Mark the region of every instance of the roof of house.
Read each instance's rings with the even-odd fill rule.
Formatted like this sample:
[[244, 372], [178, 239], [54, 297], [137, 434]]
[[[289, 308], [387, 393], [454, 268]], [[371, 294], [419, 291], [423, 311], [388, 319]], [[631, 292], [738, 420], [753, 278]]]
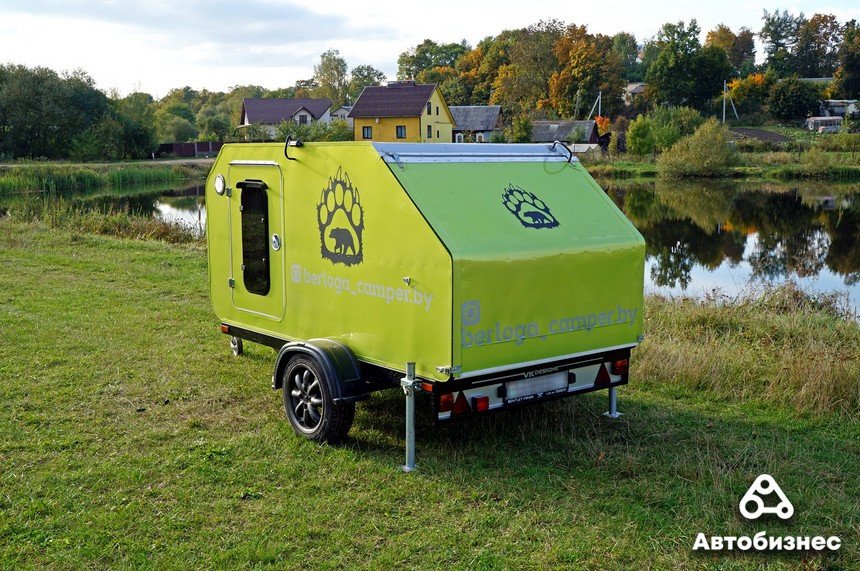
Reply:
[[628, 83], [625, 89], [626, 93], [631, 94], [639, 94], [644, 92], [647, 84], [640, 82], [635, 82], [633, 83]]
[[492, 131], [498, 127], [499, 117], [501, 109], [501, 105], [487, 105], [483, 106], [448, 106], [456, 125], [455, 130], [460, 131]]
[[421, 115], [433, 92], [436, 88], [436, 84], [416, 84], [411, 81], [392, 82], [385, 86], [366, 86], [354, 104], [349, 116], [354, 118], [359, 117], [412, 117]]
[[293, 118], [296, 113], [303, 108], [307, 110], [314, 119], [320, 119], [332, 105], [332, 101], [328, 98], [316, 99], [305, 98], [301, 99], [269, 98], [244, 98], [243, 103], [243, 109], [242, 116], [250, 123], [254, 123], [275, 125]]
[[593, 131], [597, 128], [594, 120], [583, 121], [563, 120], [537, 120], [532, 122], [532, 142], [552, 142], [556, 140], [564, 141], [569, 139], [570, 135], [578, 129], [582, 132], [582, 136], [574, 142], [589, 142]]

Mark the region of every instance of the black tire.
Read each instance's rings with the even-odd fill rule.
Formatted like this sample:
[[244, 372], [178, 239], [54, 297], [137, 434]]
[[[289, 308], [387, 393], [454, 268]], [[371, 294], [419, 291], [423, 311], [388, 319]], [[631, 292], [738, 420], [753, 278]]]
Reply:
[[335, 444], [345, 439], [354, 419], [355, 409], [354, 403], [335, 405], [332, 401], [333, 385], [335, 381], [327, 376], [317, 360], [305, 355], [298, 355], [291, 358], [285, 369], [283, 379], [283, 397], [285, 412], [296, 434], [317, 442]]
[[243, 354], [243, 339], [233, 336], [230, 339], [230, 346], [232, 355], [239, 356]]

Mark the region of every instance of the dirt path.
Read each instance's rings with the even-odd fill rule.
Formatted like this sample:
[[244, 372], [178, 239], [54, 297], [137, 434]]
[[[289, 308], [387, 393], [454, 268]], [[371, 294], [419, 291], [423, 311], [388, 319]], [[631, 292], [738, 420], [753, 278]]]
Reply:
[[741, 138], [753, 138], [764, 141], [776, 143], [786, 142], [791, 140], [789, 137], [776, 133], [760, 129], [750, 128], [737, 127], [729, 129], [731, 132]]

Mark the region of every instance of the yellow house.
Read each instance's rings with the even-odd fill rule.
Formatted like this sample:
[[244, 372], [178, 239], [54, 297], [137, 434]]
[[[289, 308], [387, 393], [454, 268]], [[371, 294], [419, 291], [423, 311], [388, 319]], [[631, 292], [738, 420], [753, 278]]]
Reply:
[[417, 142], [448, 143], [452, 142], [452, 133], [455, 123], [441, 93], [436, 84], [417, 84], [413, 81], [390, 82], [387, 86], [366, 86], [355, 103], [349, 115], [353, 120], [355, 141], [366, 140], [396, 142]]

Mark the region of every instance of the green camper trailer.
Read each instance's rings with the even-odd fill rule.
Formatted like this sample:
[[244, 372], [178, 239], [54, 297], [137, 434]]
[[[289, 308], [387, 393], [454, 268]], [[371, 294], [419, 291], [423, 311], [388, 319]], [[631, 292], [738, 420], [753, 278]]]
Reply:
[[615, 415], [614, 387], [627, 382], [630, 354], [642, 337], [645, 245], [641, 235], [563, 145], [339, 143], [282, 144], [228, 144], [222, 148], [205, 187], [211, 302], [235, 353], [241, 353], [243, 340], [266, 344], [277, 350], [272, 387], [282, 390], [287, 416], [297, 433], [322, 442], [344, 437], [352, 421], [355, 404], [376, 390], [394, 387], [431, 394], [434, 420], [441, 422], [528, 403], [606, 388], [611, 390], [611, 412]]

